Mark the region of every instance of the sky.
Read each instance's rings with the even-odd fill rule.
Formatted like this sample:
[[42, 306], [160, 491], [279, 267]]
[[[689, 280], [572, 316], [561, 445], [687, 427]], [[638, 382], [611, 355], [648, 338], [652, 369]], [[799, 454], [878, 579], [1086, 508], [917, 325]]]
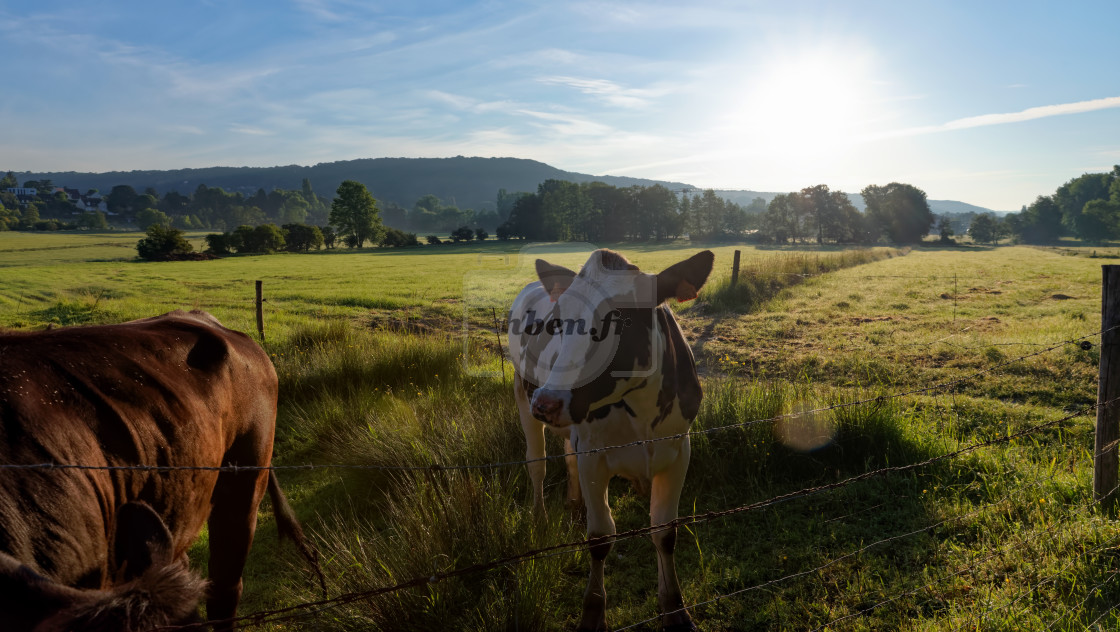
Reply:
[[1016, 210], [1082, 173], [1107, 171], [1120, 162], [1120, 2], [969, 1], [892, 1], [668, 2], [254, 0], [35, 2], [0, 0], [0, 58], [6, 71], [0, 87], [0, 171], [100, 171], [309, 164], [361, 158], [478, 156], [528, 158], [573, 172], [670, 180], [705, 188], [785, 192], [819, 184], [854, 193], [868, 185], [901, 181], [921, 187], [931, 199], [959, 200], [996, 210]]

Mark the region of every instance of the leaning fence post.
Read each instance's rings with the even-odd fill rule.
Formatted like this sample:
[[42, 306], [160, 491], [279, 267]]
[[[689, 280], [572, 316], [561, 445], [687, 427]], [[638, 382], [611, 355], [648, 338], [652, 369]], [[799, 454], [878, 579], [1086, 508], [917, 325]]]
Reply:
[[256, 322], [259, 336], [262, 343], [265, 339], [264, 332], [263, 309], [263, 294], [262, 287], [263, 283], [260, 279], [255, 282], [256, 294]]
[[740, 251], [735, 249], [733, 259], [733, 264], [730, 287], [735, 287], [737, 284], [739, 274], [740, 262]]
[[1102, 326], [1094, 455], [1094, 499], [1110, 510], [1116, 506], [1116, 492], [1118, 477], [1118, 458], [1117, 445], [1120, 440], [1120, 402], [1115, 401], [1120, 397], [1120, 265], [1103, 265], [1102, 270], [1103, 283], [1102, 292]]

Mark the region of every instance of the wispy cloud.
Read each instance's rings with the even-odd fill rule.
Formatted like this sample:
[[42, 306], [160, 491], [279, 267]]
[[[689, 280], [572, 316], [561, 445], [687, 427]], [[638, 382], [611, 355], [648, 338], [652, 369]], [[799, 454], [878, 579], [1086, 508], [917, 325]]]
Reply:
[[469, 97], [440, 90], [430, 90], [425, 93], [429, 98], [458, 110], [481, 114], [493, 112], [511, 112], [520, 106], [507, 100], [497, 101], [484, 101]]
[[230, 126], [229, 131], [236, 133], [257, 136], [270, 136], [274, 134], [274, 132], [266, 129], [244, 125], [235, 124]]
[[603, 79], [589, 79], [567, 76], [551, 76], [538, 79], [539, 83], [572, 87], [584, 94], [598, 98], [612, 106], [627, 108], [635, 108], [647, 106], [653, 98], [665, 93], [665, 90], [650, 89], [628, 88], [611, 81]]
[[606, 137], [614, 132], [612, 127], [572, 115], [526, 110], [521, 110], [520, 113], [542, 122], [541, 126], [563, 137], [580, 136]]
[[339, 12], [331, 7], [331, 3], [323, 0], [295, 0], [293, 4], [298, 9], [318, 19], [330, 22], [338, 22], [343, 20], [344, 16]]
[[898, 130], [872, 136], [873, 140], [889, 138], [913, 136], [996, 125], [1022, 122], [1057, 116], [1083, 113], [1107, 109], [1120, 108], [1120, 96], [1060, 104], [1034, 107], [1016, 112], [987, 114], [957, 119], [938, 125], [917, 127]]

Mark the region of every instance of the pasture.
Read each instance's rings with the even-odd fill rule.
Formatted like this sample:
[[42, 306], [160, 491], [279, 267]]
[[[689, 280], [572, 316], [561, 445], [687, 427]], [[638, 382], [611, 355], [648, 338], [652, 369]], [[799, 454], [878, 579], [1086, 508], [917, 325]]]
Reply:
[[[1091, 488], [1102, 261], [1073, 252], [1021, 247], [854, 251], [765, 249], [717, 245], [715, 272], [698, 300], [674, 308], [697, 357], [706, 397], [693, 431], [693, 458], [682, 498], [676, 560], [686, 603], [701, 630], [1101, 630], [1120, 627], [1119, 530], [1093, 503]], [[247, 622], [260, 629], [559, 630], [575, 627], [588, 568], [582, 528], [564, 512], [562, 461], [549, 462], [549, 519], [534, 519], [508, 365], [503, 366], [492, 324], [532, 275], [533, 256], [508, 243], [240, 257], [198, 262], [133, 262], [138, 234], [0, 234], [0, 326], [15, 328], [116, 322], [179, 309], [206, 309], [229, 327], [255, 334], [253, 280], [264, 281], [266, 348], [281, 378], [280, 410], [274, 464], [315, 468], [280, 470], [280, 480], [324, 558], [332, 602]], [[292, 548], [279, 545], [265, 505], [245, 577], [244, 616], [323, 600]], [[607, 565], [608, 619], [613, 629], [655, 629], [657, 571], [649, 536], [620, 538]], [[620, 534], [648, 526], [648, 504], [622, 480], [612, 483], [611, 501]], [[676, 243], [617, 247], [644, 270], [655, 271], [708, 246]], [[553, 262], [578, 267], [587, 251], [570, 245], [536, 248]], [[743, 250], [742, 288], [728, 288], [732, 250]], [[509, 562], [476, 572], [457, 571], [509, 558]]]

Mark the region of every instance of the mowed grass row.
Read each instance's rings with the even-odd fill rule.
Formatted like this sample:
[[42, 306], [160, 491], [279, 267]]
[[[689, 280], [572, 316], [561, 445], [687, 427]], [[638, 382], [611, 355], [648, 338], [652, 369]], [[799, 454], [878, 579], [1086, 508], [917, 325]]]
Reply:
[[[961, 251], [925, 250], [804, 278], [799, 285], [772, 288], [745, 313], [700, 300], [677, 310], [702, 364], [706, 396], [695, 430], [726, 428], [694, 437], [694, 456], [682, 501], [682, 514], [725, 510], [824, 485], [841, 486], [681, 529], [677, 548], [682, 587], [701, 629], [1056, 629], [1115, 628], [1117, 529], [1094, 510], [1090, 495], [1092, 423], [1088, 416], [936, 463], [844, 484], [846, 479], [886, 467], [906, 466], [1066, 416], [1094, 397], [1096, 354], [1068, 344], [1016, 363], [1014, 358], [1099, 329], [1099, 269], [1095, 262], [1031, 248]], [[386, 318], [435, 324], [462, 317], [465, 288], [489, 288], [499, 298], [532, 278], [531, 266], [504, 262], [508, 252], [489, 244], [480, 251], [249, 257], [197, 264], [33, 263], [0, 270], [0, 315], [14, 303], [8, 272], [30, 267], [45, 272], [40, 308], [86, 285], [107, 290], [83, 318], [90, 322], [147, 316], [175, 306], [183, 275], [190, 277], [198, 304], [248, 332], [252, 327], [250, 272], [266, 274], [268, 342], [283, 385], [276, 462], [351, 465], [363, 468], [284, 472], [281, 479], [323, 552], [333, 595], [388, 585], [583, 537], [563, 512], [560, 464], [549, 465], [550, 519], [540, 522], [532, 516], [523, 466], [467, 471], [390, 472], [368, 466], [481, 464], [522, 459], [523, 445], [510, 390], [493, 345], [464, 345], [458, 329], [370, 326]], [[587, 569], [586, 554], [575, 551], [332, 608], [273, 629], [570, 629], [576, 622]], [[246, 576], [244, 613], [321, 599], [288, 545], [279, 548], [266, 511]], [[648, 537], [617, 542], [607, 566], [608, 616], [615, 628], [647, 619], [656, 613], [656, 562]], [[647, 525], [648, 503], [616, 480], [611, 500], [620, 531]], [[695, 245], [623, 249], [643, 269], [658, 269], [696, 252]], [[891, 394], [976, 374], [975, 378], [947, 388], [895, 399]], [[712, 292], [730, 271], [730, 247], [718, 249]], [[586, 255], [580, 250], [550, 252], [547, 258], [575, 267]], [[805, 255], [743, 249], [747, 261]], [[26, 327], [41, 326], [40, 312], [26, 308], [14, 317]], [[107, 281], [95, 272], [100, 265], [117, 266], [119, 277]], [[267, 288], [284, 281], [291, 293], [275, 300]], [[330, 305], [331, 295], [357, 303], [364, 296], [371, 304]], [[512, 280], [495, 274], [509, 269], [525, 272]], [[402, 301], [398, 307], [378, 307], [380, 300]], [[376, 278], [369, 289], [353, 277]], [[191, 265], [211, 266], [209, 276]]]

